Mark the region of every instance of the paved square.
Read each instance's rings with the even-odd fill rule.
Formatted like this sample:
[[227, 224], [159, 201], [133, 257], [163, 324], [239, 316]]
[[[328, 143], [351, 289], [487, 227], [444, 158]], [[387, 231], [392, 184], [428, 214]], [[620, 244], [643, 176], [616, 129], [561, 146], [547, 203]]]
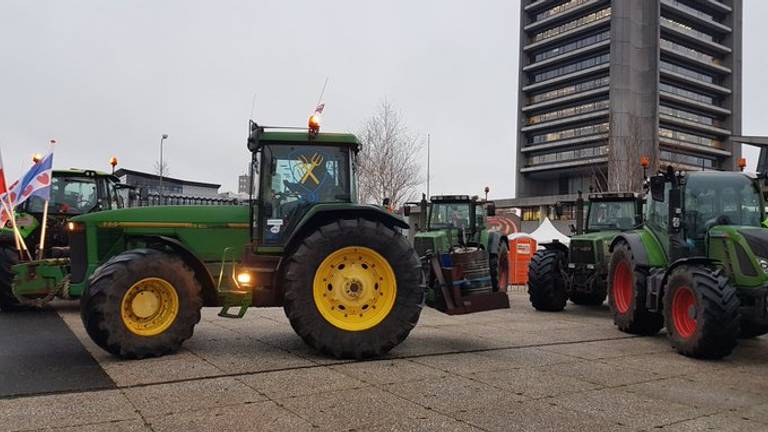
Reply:
[[535, 313], [521, 289], [510, 293], [512, 309], [451, 318], [427, 308], [412, 335], [384, 359], [361, 362], [340, 361], [315, 353], [295, 335], [280, 309], [252, 309], [242, 321], [217, 318], [215, 309], [206, 309], [193, 338], [175, 355], [140, 361], [122, 361], [103, 352], [86, 337], [75, 304], [57, 304], [55, 310], [115, 386], [110, 390], [78, 390], [0, 399], [0, 431], [56, 430], [81, 431], [350, 431], [685, 431], [768, 431], [768, 337], [742, 341], [732, 356], [720, 361], [699, 361], [680, 356], [671, 349], [664, 335], [644, 338], [623, 334], [615, 330], [606, 307], [588, 308], [571, 305], [562, 313]]

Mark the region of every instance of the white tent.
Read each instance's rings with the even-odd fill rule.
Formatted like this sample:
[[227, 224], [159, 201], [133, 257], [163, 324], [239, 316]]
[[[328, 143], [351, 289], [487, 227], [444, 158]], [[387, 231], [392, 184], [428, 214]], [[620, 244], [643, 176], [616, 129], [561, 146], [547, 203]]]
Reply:
[[540, 245], [543, 244], [551, 243], [556, 240], [568, 247], [570, 242], [570, 238], [559, 231], [548, 218], [546, 218], [535, 231], [529, 235]]

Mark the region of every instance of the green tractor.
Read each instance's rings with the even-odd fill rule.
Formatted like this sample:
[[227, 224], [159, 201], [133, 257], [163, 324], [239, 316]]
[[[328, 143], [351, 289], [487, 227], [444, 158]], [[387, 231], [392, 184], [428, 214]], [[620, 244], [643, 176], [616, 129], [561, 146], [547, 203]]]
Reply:
[[642, 201], [636, 193], [596, 193], [588, 195], [586, 224], [582, 224], [584, 201], [580, 193], [576, 205], [576, 226], [571, 228], [575, 235], [571, 237], [568, 247], [557, 241], [541, 244], [544, 248], [536, 252], [529, 265], [529, 275], [528, 290], [530, 302], [535, 309], [542, 311], [563, 311], [569, 298], [576, 305], [602, 305], [606, 298], [607, 290], [608, 261], [610, 257], [608, 249], [613, 239], [624, 231], [631, 230], [640, 224], [642, 216]]
[[765, 180], [739, 172], [676, 172], [670, 168], [666, 173], [651, 177], [648, 181], [650, 187], [643, 226], [635, 230], [622, 233], [612, 242], [609, 275], [609, 302], [614, 322], [620, 330], [631, 334], [654, 335], [664, 326], [672, 346], [681, 354], [693, 357], [714, 359], [729, 355], [736, 346], [738, 337], [754, 337], [768, 332], [768, 232], [765, 228], [765, 205], [761, 187]]
[[[44, 246], [44, 250], [35, 254], [39, 257], [65, 261], [69, 254], [69, 243], [66, 229], [68, 221], [74, 216], [100, 211], [122, 208], [125, 203], [124, 186], [112, 175], [98, 171], [69, 169], [53, 171]], [[38, 292], [28, 292], [26, 296], [16, 296], [13, 292], [13, 273], [11, 268], [19, 262], [20, 256], [16, 247], [12, 226], [10, 220], [0, 231], [0, 310], [5, 311], [19, 310], [31, 306], [41, 306], [51, 300], [55, 295], [67, 296], [66, 280], [62, 279], [58, 289], [51, 289], [41, 284]], [[40, 244], [44, 207], [43, 199], [33, 195], [15, 210], [19, 231], [28, 247], [33, 248]]]
[[[71, 251], [70, 294], [79, 297], [83, 325], [95, 343], [112, 354], [129, 359], [159, 356], [176, 351], [193, 333], [204, 306], [221, 307], [221, 317], [241, 318], [249, 307], [282, 306], [294, 330], [311, 347], [339, 358], [363, 358], [383, 355], [406, 338], [419, 319], [424, 297], [421, 268], [413, 247], [399, 230], [408, 228], [408, 224], [377, 206], [356, 204], [356, 160], [360, 145], [354, 135], [321, 133], [310, 123], [309, 131], [283, 131], [265, 128], [251, 121], [247, 145], [251, 153], [251, 178], [258, 178], [257, 186], [252, 184], [250, 205], [149, 207], [100, 212], [76, 217], [69, 223]], [[41, 264], [14, 267], [17, 277], [32, 286], [54, 265]], [[24, 283], [16, 290], [24, 292]]]
[[424, 196], [420, 203], [408, 203], [420, 207], [420, 222], [414, 237], [414, 244], [428, 276], [426, 304], [451, 315], [462, 314], [509, 307], [509, 301], [506, 293], [509, 280], [508, 240], [501, 232], [488, 229], [487, 216], [495, 216], [495, 203], [464, 195], [432, 196], [429, 203]]

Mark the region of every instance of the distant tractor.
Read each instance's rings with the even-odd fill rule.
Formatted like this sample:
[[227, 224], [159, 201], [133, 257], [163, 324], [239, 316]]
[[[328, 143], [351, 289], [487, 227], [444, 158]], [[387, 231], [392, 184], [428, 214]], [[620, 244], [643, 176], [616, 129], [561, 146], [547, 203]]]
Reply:
[[[311, 120], [309, 130], [278, 131], [251, 123], [247, 145], [251, 153], [252, 194], [249, 206], [183, 206], [136, 208], [101, 212], [76, 217], [69, 223], [71, 251], [71, 291], [83, 294], [80, 302], [82, 322], [95, 343], [112, 354], [127, 358], [155, 357], [174, 352], [192, 335], [204, 305], [221, 307], [220, 317], [241, 318], [249, 307], [282, 306], [294, 330], [308, 345], [338, 358], [363, 358], [383, 355], [404, 340], [417, 323], [425, 297], [420, 262], [414, 248], [398, 230], [410, 228], [407, 223], [379, 207], [356, 204], [356, 160], [361, 143], [351, 134], [319, 133], [319, 126]], [[15, 266], [17, 277], [23, 281], [21, 291], [45, 278], [56, 263]]]
[[[66, 227], [71, 217], [94, 212], [122, 208], [125, 204], [124, 187], [115, 176], [93, 170], [53, 170], [44, 247], [42, 254], [34, 254], [44, 258], [64, 259], [69, 257], [69, 243]], [[13, 294], [13, 277], [12, 266], [19, 262], [19, 255], [15, 242], [10, 220], [0, 231], [0, 310], [7, 311], [17, 310], [32, 305], [40, 306], [59, 293], [52, 293], [50, 289], [41, 286], [41, 290], [32, 290], [28, 296], [19, 298]], [[29, 249], [39, 245], [42, 232], [44, 201], [36, 196], [32, 196], [16, 209], [17, 226]]]
[[765, 227], [765, 204], [761, 188], [766, 181], [765, 176], [758, 178], [743, 173], [703, 171], [697, 172], [674, 171], [670, 168], [666, 173], [651, 177], [644, 222], [638, 229], [622, 233], [612, 242], [609, 275], [609, 302], [615, 324], [624, 332], [651, 336], [665, 326], [672, 346], [681, 354], [701, 358], [719, 358], [729, 355], [736, 345], [738, 337], [753, 337], [768, 333], [768, 231]]
[[427, 304], [449, 314], [461, 314], [510, 307], [506, 291], [509, 280], [508, 241], [506, 235], [497, 230], [489, 230], [487, 217], [495, 215], [495, 203], [464, 195], [432, 196], [429, 203], [424, 197], [419, 204], [421, 220], [418, 231], [414, 236], [414, 245], [422, 260], [427, 278]]
[[608, 248], [615, 237], [624, 231], [631, 230], [640, 224], [642, 213], [642, 202], [638, 195], [631, 193], [595, 193], [588, 196], [586, 223], [582, 230], [583, 200], [579, 195], [576, 207], [576, 226], [572, 228], [575, 233], [568, 246], [556, 241], [540, 244], [544, 249], [537, 251], [529, 265], [529, 276], [528, 289], [530, 301], [534, 308], [541, 311], [563, 311], [569, 298], [576, 305], [602, 305], [606, 298], [609, 252]]

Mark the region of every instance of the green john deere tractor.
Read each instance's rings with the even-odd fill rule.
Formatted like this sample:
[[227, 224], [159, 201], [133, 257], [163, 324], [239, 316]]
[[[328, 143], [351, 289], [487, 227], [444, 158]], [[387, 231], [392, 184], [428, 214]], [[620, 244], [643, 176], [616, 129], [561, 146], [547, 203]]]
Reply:
[[[356, 204], [356, 160], [360, 145], [354, 135], [321, 133], [310, 124], [309, 131], [280, 131], [263, 127], [251, 122], [247, 144], [251, 154], [251, 178], [259, 177], [249, 205], [149, 207], [100, 212], [74, 218], [70, 225], [71, 264], [70, 293], [80, 298], [81, 316], [86, 330], [95, 343], [110, 353], [127, 358], [160, 356], [177, 350], [193, 333], [203, 306], [221, 307], [220, 317], [241, 318], [249, 307], [282, 306], [294, 330], [311, 347], [340, 358], [362, 358], [382, 355], [404, 340], [418, 321], [425, 295], [417, 253], [398, 229], [408, 229], [408, 224], [378, 207]], [[13, 269], [31, 287], [50, 266], [42, 264]], [[34, 269], [38, 277], [29, 276]]]
[[606, 281], [608, 273], [609, 247], [614, 238], [622, 232], [633, 229], [640, 223], [642, 216], [642, 200], [635, 193], [595, 193], [588, 196], [586, 224], [582, 224], [584, 200], [579, 193], [576, 206], [576, 226], [571, 229], [576, 233], [571, 238], [568, 246], [556, 241], [539, 245], [545, 248], [537, 251], [529, 265], [529, 275], [528, 290], [530, 302], [535, 309], [542, 311], [563, 311], [569, 298], [576, 305], [601, 305], [605, 301], [607, 293]]
[[414, 244], [428, 276], [426, 304], [451, 315], [469, 313], [509, 307], [509, 301], [506, 293], [509, 280], [508, 239], [502, 232], [488, 229], [487, 216], [495, 216], [495, 203], [464, 195], [433, 196], [429, 203], [424, 196], [420, 203], [408, 203], [420, 207], [418, 230], [414, 236]]
[[[70, 217], [100, 211], [122, 208], [125, 200], [124, 187], [114, 175], [96, 171], [70, 169], [53, 171], [44, 249], [41, 257], [63, 262], [69, 257], [69, 245], [66, 227]], [[20, 258], [15, 242], [10, 220], [0, 231], [0, 310], [7, 311], [16, 310], [30, 306], [41, 306], [57, 295], [68, 296], [66, 278], [62, 278], [57, 289], [51, 289], [43, 284], [39, 285], [40, 290], [30, 289], [25, 296], [16, 296], [13, 292], [13, 277], [12, 266], [18, 263]], [[39, 197], [33, 196], [16, 209], [16, 215], [18, 228], [28, 247], [33, 248], [39, 246], [42, 226], [44, 203]], [[67, 269], [58, 267], [51, 271], [58, 272]]]
[[765, 180], [737, 172], [688, 172], [669, 169], [666, 173], [653, 176], [648, 181], [650, 186], [643, 227], [620, 234], [612, 243], [609, 276], [609, 302], [615, 324], [623, 331], [634, 334], [653, 335], [666, 326], [668, 337], [673, 347], [681, 354], [701, 358], [720, 358], [729, 355], [736, 345], [738, 337], [754, 337], [768, 332], [768, 231], [765, 227], [765, 205], [760, 186]]

